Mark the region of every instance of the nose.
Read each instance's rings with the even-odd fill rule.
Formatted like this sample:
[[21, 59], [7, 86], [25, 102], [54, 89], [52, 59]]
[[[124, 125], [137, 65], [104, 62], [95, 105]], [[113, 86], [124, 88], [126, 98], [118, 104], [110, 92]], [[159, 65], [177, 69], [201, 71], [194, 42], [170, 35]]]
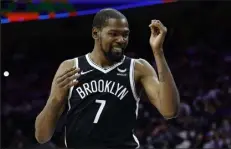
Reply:
[[123, 36], [119, 36], [117, 40], [118, 43], [123, 43], [121, 44], [126, 43], [126, 40]]

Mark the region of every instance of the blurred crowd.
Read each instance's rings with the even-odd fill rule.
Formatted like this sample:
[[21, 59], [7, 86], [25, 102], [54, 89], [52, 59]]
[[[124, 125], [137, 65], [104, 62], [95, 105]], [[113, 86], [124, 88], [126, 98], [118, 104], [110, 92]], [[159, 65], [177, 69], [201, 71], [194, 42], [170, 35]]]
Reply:
[[212, 49], [201, 43], [199, 44], [188, 48], [185, 53], [181, 58], [180, 63], [173, 64], [171, 63], [173, 73], [176, 79], [181, 97], [180, 113], [176, 119], [166, 121], [159, 115], [158, 111], [154, 110], [152, 105], [146, 100], [145, 95], [142, 99], [140, 106], [140, 113], [138, 123], [137, 134], [141, 140], [141, 149], [166, 148], [166, 149], [173, 148], [202, 148], [206, 149], [217, 148], [231, 148], [231, 75], [231, 71], [230, 67], [231, 63], [231, 53], [222, 53], [221, 51]]
[[[139, 116], [137, 124], [136, 133], [140, 141], [141, 149], [166, 148], [215, 148], [219, 149], [224, 148], [231, 148], [231, 98], [231, 69], [229, 69], [231, 64], [231, 53], [223, 53], [218, 50], [211, 49], [202, 42], [185, 50], [174, 64], [171, 62], [170, 66], [180, 92], [181, 98], [180, 113], [177, 118], [170, 120], [164, 120], [155, 108], [149, 102], [144, 93], [141, 99], [139, 109]], [[36, 143], [34, 137], [34, 125], [35, 117], [44, 105], [49, 94], [51, 78], [41, 77], [41, 71], [48, 71], [51, 67], [40, 65], [40, 67], [36, 67], [36, 71], [32, 71], [25, 73], [19, 73], [14, 76], [10, 76], [4, 79], [6, 85], [3, 93], [2, 110], [1, 114], [2, 118], [2, 147], [24, 148]], [[134, 53], [129, 53], [128, 55], [134, 56]], [[155, 63], [152, 64], [155, 68]]]
[[[191, 21], [180, 26], [181, 31], [176, 31], [180, 39], [180, 43], [175, 36], [169, 39], [170, 42], [174, 43], [175, 47], [167, 46], [164, 48], [168, 62], [181, 96], [180, 112], [177, 118], [166, 120], [162, 117], [155, 107], [150, 104], [145, 94], [141, 93], [141, 100], [139, 106], [139, 115], [135, 132], [140, 142], [140, 149], [157, 149], [184, 148], [223, 149], [231, 148], [231, 54], [230, 45], [227, 39], [231, 37], [227, 32], [228, 26], [225, 28], [215, 26], [208, 29], [207, 33], [203, 32], [198, 37], [197, 33], [205, 30], [200, 26], [202, 22], [196, 24], [199, 18], [195, 17], [187, 20]], [[41, 47], [32, 45], [31, 47], [26, 41], [22, 41], [20, 46], [9, 43], [17, 49], [9, 58], [2, 63], [13, 63], [9, 68], [9, 76], [1, 79], [2, 106], [1, 109], [1, 137], [2, 148], [23, 148], [30, 147], [35, 148], [37, 143], [34, 136], [34, 124], [36, 116], [43, 108], [49, 95], [52, 78], [58, 66], [58, 61], [52, 52], [46, 58], [40, 50]], [[142, 53], [134, 52], [126, 53], [132, 57], [142, 57], [143, 51]], [[146, 59], [156, 68], [154, 59]], [[193, 42], [186, 42], [190, 41], [189, 34], [194, 34], [193, 38]], [[205, 18], [211, 18], [210, 24], [215, 20], [211, 17], [202, 17], [201, 21]], [[51, 141], [48, 145], [54, 148], [55, 142]], [[191, 30], [191, 23], [196, 23], [192, 26], [196, 26], [195, 30]], [[221, 16], [220, 11], [216, 11], [217, 17]], [[41, 42], [49, 44], [41, 38]], [[185, 16], [181, 20], [189, 18]], [[32, 58], [32, 54], [37, 55]], [[50, 61], [48, 57], [53, 57]], [[204, 26], [209, 25], [205, 22]], [[32, 46], [34, 51], [30, 49]], [[54, 52], [58, 54], [58, 50]], [[62, 57], [62, 51], [60, 57]]]

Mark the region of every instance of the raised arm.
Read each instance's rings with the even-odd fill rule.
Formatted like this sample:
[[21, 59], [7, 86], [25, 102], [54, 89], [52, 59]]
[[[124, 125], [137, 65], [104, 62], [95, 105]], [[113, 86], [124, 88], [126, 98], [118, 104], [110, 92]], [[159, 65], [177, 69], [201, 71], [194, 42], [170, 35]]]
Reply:
[[77, 84], [77, 81], [74, 81], [80, 76], [76, 73], [80, 70], [79, 69], [74, 67], [75, 65], [74, 60], [67, 60], [63, 62], [62, 62], [57, 71], [54, 77], [52, 84], [50, 95], [45, 106], [41, 112], [36, 118], [35, 125], [35, 136], [36, 140], [40, 143], [45, 143], [50, 140], [53, 135], [56, 125], [57, 122], [61, 115], [64, 110], [66, 101], [67, 101], [68, 89]]
[[140, 76], [140, 81], [144, 88], [148, 97], [151, 102], [159, 111], [165, 118], [169, 119], [177, 116], [179, 110], [179, 106], [180, 102], [179, 93], [177, 88], [173, 77], [166, 61], [163, 51], [163, 44], [165, 36], [167, 32], [167, 30], [160, 21], [156, 20], [153, 20], [150, 25], [151, 31], [150, 44], [152, 48], [153, 54], [156, 62], [158, 74], [158, 78], [154, 69], [147, 61], [143, 60], [137, 60], [136, 67], [137, 71]]

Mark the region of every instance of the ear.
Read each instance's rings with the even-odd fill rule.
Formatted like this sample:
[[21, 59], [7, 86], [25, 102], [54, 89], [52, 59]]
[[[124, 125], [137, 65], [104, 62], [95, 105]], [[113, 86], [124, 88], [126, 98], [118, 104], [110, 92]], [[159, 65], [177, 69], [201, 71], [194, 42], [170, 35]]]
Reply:
[[98, 29], [94, 27], [93, 27], [92, 31], [92, 35], [93, 39], [98, 39], [99, 37], [99, 29]]

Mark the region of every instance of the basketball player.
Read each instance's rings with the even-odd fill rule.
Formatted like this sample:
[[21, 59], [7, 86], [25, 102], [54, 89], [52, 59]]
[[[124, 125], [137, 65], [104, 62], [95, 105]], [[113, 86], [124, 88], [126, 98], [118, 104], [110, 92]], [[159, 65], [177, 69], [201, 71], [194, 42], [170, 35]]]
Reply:
[[[156, 73], [152, 66], [144, 59], [133, 59], [125, 56], [124, 51], [128, 43], [129, 35], [129, 26], [126, 17], [117, 10], [108, 8], [100, 10], [95, 16], [93, 22], [92, 36], [95, 42], [93, 51], [85, 55], [62, 62], [58, 69], [53, 81], [50, 96], [44, 108], [36, 119], [35, 127], [36, 129], [35, 134], [36, 138], [39, 143], [44, 143], [50, 140], [53, 135], [58, 120], [65, 109], [67, 108], [65, 128], [65, 135], [64, 142], [67, 148], [86, 149], [97, 149], [115, 148], [122, 149], [134, 149], [139, 147], [139, 143], [133, 132], [137, 116], [139, 98], [137, 95], [137, 86], [142, 86], [149, 98], [151, 103], [156, 107], [163, 116], [168, 119], [177, 116], [179, 105], [179, 96], [177, 88], [164, 56], [163, 49], [163, 44], [167, 29], [159, 20], [152, 20], [149, 26], [151, 30], [150, 43], [157, 66], [159, 77], [157, 77]], [[68, 106], [65, 108], [66, 102]]]

